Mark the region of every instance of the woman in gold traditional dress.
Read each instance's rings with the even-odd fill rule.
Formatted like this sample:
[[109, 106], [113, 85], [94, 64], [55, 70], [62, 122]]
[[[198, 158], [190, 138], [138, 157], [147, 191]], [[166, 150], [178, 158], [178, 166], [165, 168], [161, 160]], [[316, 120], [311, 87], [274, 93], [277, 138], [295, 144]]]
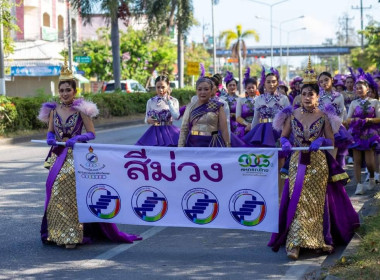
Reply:
[[[117, 227], [113, 224], [94, 223], [90, 224], [80, 224], [78, 217], [78, 212], [76, 196], [76, 186], [73, 155], [73, 147], [76, 142], [85, 142], [95, 138], [95, 130], [91, 118], [98, 114], [98, 110], [95, 104], [81, 99], [75, 99], [76, 91], [76, 82], [73, 78], [72, 72], [67, 68], [66, 62], [61, 71], [59, 86], [59, 92], [60, 104], [54, 102], [44, 103], [40, 111], [39, 119], [48, 123], [47, 143], [52, 146], [48, 157], [50, 165], [50, 169], [46, 184], [46, 189], [45, 212], [41, 227], [41, 238], [44, 243], [54, 243], [58, 245], [65, 245], [66, 248], [74, 248], [77, 244], [90, 242], [95, 237], [106, 237], [112, 241], [123, 242], [132, 242], [141, 238], [123, 233], [118, 231]], [[66, 142], [66, 146], [57, 146], [57, 141], [62, 142]], [[82, 129], [84, 125], [86, 133], [82, 134]]]
[[196, 82], [197, 99], [186, 107], [182, 124], [178, 145], [180, 147], [230, 147], [230, 139], [227, 126], [227, 121], [225, 112], [223, 108], [223, 104], [215, 99], [211, 99], [214, 83], [208, 78], [202, 77]]
[[354, 210], [346, 193], [343, 184], [348, 180], [348, 176], [339, 166], [329, 153], [321, 150], [320, 146], [333, 146], [334, 137], [331, 123], [340, 120], [322, 112], [318, 107], [319, 88], [317, 84], [316, 77], [309, 60], [309, 66], [304, 78], [301, 90], [301, 107], [293, 111], [289, 110], [285, 112], [286, 116], [282, 132], [281, 143], [283, 151], [290, 151], [292, 147], [288, 137], [292, 134], [294, 139], [293, 145], [299, 147], [309, 147], [309, 151], [294, 151], [291, 156], [289, 167], [289, 178], [285, 186], [281, 201], [280, 214], [279, 233], [274, 233], [268, 245], [273, 247], [274, 252], [278, 250], [280, 245], [286, 245], [287, 257], [297, 259], [301, 248], [314, 249], [331, 253], [335, 244], [348, 242], [352, 236], [354, 229], [359, 224], [358, 215]]

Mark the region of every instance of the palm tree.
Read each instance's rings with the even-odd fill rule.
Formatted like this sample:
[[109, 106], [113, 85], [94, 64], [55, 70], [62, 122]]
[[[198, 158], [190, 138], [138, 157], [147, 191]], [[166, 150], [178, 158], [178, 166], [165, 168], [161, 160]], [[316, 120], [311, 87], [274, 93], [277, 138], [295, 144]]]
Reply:
[[243, 32], [241, 25], [236, 25], [236, 33], [232, 30], [227, 30], [222, 32], [218, 38], [225, 39], [225, 45], [226, 49], [230, 48], [232, 42], [235, 41], [232, 45], [232, 57], [238, 58], [239, 76], [239, 88], [240, 94], [242, 91], [242, 57], [241, 48], [243, 51], [243, 57], [245, 60], [247, 53], [247, 48], [244, 39], [251, 37], [254, 37], [257, 43], [259, 40], [259, 36], [255, 30], [247, 30]]
[[[100, 6], [101, 10], [105, 12], [105, 16], [110, 20], [111, 24], [111, 42], [112, 46], [113, 66], [113, 72], [115, 84], [115, 89], [121, 89], [120, 81], [121, 77], [120, 56], [120, 45], [119, 30], [118, 19], [122, 17], [127, 13], [128, 15], [128, 6], [129, 0], [120, 1], [118, 0], [69, 0], [74, 9], [77, 9], [78, 11], [85, 20], [90, 21], [94, 10]], [[123, 9], [127, 9], [127, 11], [123, 11]]]
[[170, 29], [176, 27], [177, 29], [177, 56], [178, 72], [179, 86], [183, 88], [184, 80], [184, 38], [190, 27], [194, 24], [192, 0], [134, 0], [135, 6], [134, 14], [147, 16], [149, 26], [148, 31], [153, 38], [162, 34], [169, 35]]

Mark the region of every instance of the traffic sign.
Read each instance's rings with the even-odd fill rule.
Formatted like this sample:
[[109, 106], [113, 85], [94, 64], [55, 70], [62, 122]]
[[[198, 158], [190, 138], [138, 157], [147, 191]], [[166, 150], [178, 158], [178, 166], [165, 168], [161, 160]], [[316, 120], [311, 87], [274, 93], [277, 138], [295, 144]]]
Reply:
[[200, 71], [199, 62], [187, 62], [187, 75], [199, 75]]
[[75, 56], [74, 60], [76, 61], [74, 62], [81, 63], [90, 63], [91, 61], [91, 57], [87, 56]]

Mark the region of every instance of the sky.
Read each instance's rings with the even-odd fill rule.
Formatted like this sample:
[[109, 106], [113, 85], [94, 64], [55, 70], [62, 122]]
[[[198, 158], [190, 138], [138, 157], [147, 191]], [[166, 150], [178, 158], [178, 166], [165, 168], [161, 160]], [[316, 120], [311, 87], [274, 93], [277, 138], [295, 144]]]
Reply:
[[[280, 46], [280, 34], [279, 29], [281, 21], [281, 27], [284, 31], [281, 36], [282, 47], [286, 47], [289, 33], [289, 45], [320, 45], [324, 42], [326, 38], [336, 38], [335, 34], [338, 29], [339, 17], [343, 17], [345, 13], [351, 18], [353, 18], [350, 22], [352, 27], [356, 30], [360, 30], [360, 9], [351, 9], [360, 5], [360, 0], [289, 0], [272, 6], [272, 19], [273, 25], [272, 38], [273, 46]], [[259, 43], [252, 39], [246, 40], [247, 46], [252, 47], [258, 46], [262, 47], [266, 46], [270, 47], [270, 7], [266, 5], [261, 4], [248, 0], [219, 0], [219, 4], [214, 6], [215, 28], [215, 35], [218, 36], [221, 31], [230, 29], [235, 30], [237, 25], [241, 23], [243, 30], [252, 29], [257, 31], [260, 37]], [[194, 15], [198, 22], [206, 25], [205, 35], [212, 35], [211, 0], [193, 0], [194, 11]], [[367, 15], [372, 16], [374, 20], [380, 21], [380, 3], [376, 0], [363, 0], [363, 7], [368, 7], [372, 5], [372, 8], [363, 10], [363, 22], [365, 27], [368, 22]], [[189, 35], [191, 41], [202, 42], [202, 25], [191, 29]], [[298, 66], [305, 58], [290, 57], [289, 63]], [[282, 0], [257, 0], [272, 5]], [[270, 58], [267, 58], [262, 62], [270, 64]], [[278, 64], [280, 58], [275, 58], [274, 65]], [[294, 31], [305, 26], [307, 30]], [[304, 18], [293, 20], [303, 15]], [[287, 22], [282, 21], [291, 20]]]

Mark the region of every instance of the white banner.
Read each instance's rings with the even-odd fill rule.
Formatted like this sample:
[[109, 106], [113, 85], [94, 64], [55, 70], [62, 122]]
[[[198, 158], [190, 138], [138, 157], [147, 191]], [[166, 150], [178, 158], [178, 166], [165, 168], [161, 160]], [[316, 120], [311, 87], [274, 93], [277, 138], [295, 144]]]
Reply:
[[138, 225], [240, 229], [278, 232], [278, 153], [276, 149], [236, 148], [187, 148], [153, 147], [95, 144], [75, 144], [74, 159], [76, 176], [78, 209], [80, 222], [107, 222]]

